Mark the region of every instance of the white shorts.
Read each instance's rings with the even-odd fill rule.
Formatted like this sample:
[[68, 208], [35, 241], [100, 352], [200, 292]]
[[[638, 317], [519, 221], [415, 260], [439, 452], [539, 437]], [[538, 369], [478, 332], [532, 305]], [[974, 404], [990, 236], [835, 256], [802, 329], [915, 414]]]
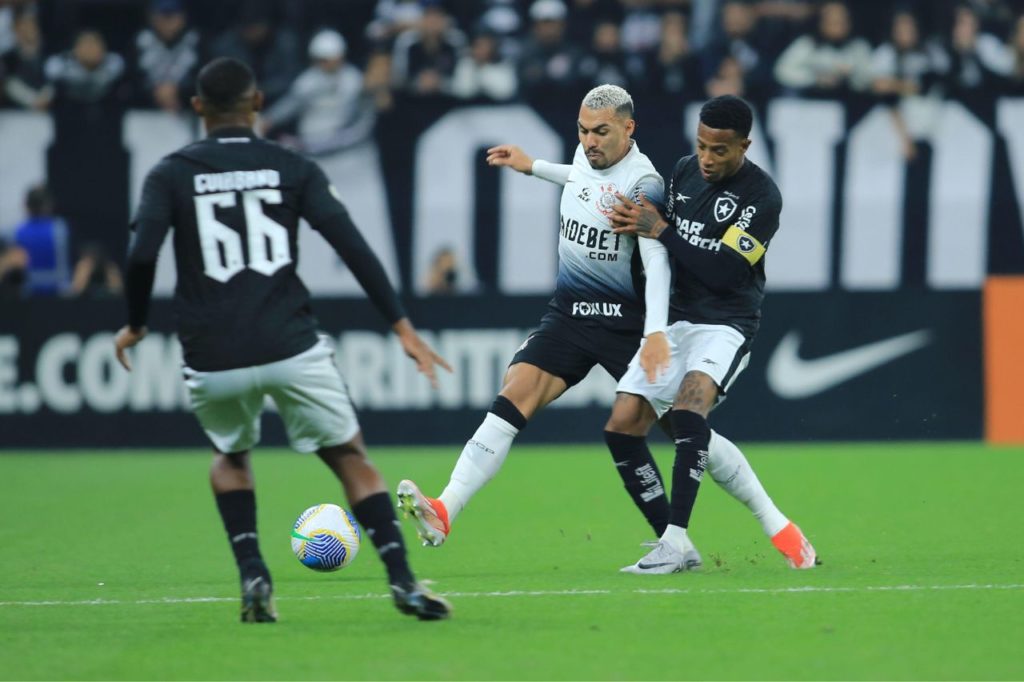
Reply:
[[327, 337], [322, 337], [312, 348], [292, 357], [262, 365], [219, 371], [204, 372], [185, 367], [184, 372], [192, 409], [209, 439], [219, 452], [230, 453], [248, 450], [260, 441], [260, 419], [265, 397], [269, 396], [282, 416], [292, 448], [300, 452], [315, 452], [320, 448], [349, 442], [359, 431], [358, 421], [346, 387], [333, 359], [333, 347]]
[[667, 332], [671, 355], [669, 368], [651, 383], [639, 363], [639, 349], [632, 359], [626, 372], [618, 383], [617, 392], [639, 395], [651, 404], [659, 418], [671, 409], [684, 376], [691, 371], [700, 371], [710, 376], [719, 388], [719, 402], [724, 399], [726, 393], [739, 374], [747, 365], [749, 361], [745, 337], [738, 331], [726, 325], [698, 324], [681, 321], [670, 326]]

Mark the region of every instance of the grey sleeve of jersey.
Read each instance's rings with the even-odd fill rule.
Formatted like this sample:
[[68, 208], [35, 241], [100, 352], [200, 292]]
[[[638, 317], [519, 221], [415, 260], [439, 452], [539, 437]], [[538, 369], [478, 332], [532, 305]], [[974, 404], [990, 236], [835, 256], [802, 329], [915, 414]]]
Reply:
[[660, 211], [664, 212], [665, 208], [665, 191], [663, 179], [659, 175], [653, 174], [642, 177], [634, 187], [631, 198], [634, 202], [638, 202], [641, 195], [645, 197], [652, 203], [656, 205]]

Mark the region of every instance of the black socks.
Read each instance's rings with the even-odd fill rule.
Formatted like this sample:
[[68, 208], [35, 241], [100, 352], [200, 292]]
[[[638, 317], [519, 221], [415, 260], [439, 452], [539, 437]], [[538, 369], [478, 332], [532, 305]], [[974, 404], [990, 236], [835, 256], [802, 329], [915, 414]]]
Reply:
[[393, 504], [387, 492], [381, 492], [369, 496], [354, 506], [352, 512], [373, 543], [386, 568], [390, 584], [413, 582], [414, 578], [407, 561], [406, 550]]
[[241, 569], [243, 565], [255, 561], [262, 562], [256, 531], [256, 508], [254, 490], [236, 490], [215, 495], [215, 500], [223, 522], [236, 562]]
[[616, 470], [622, 479], [625, 487], [636, 505], [652, 528], [656, 537], [660, 537], [669, 521], [670, 509], [660, 473], [649, 449], [645, 438], [618, 433], [605, 431], [604, 438], [615, 462]]
[[673, 481], [671, 493], [671, 505], [670, 524], [684, 528], [688, 527], [691, 514], [702, 477], [708, 463], [708, 453], [711, 431], [705, 417], [689, 410], [673, 410], [670, 415], [676, 451], [676, 456], [673, 471]]

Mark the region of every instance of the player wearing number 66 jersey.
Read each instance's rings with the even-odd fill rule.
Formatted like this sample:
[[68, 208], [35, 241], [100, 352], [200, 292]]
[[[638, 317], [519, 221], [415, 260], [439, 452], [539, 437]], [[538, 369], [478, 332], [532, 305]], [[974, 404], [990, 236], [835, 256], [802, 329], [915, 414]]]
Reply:
[[276, 402], [294, 450], [317, 453], [341, 482], [351, 508], [373, 542], [386, 567], [396, 607], [425, 621], [447, 617], [450, 606], [417, 583], [407, 563], [405, 548], [385, 482], [367, 457], [356, 416], [326, 337], [319, 337], [307, 290], [296, 273], [298, 221], [304, 217], [339, 254], [396, 333], [405, 351], [435, 384], [435, 365], [450, 367], [417, 335], [375, 255], [370, 251], [320, 167], [297, 154], [255, 137], [252, 128], [263, 101], [250, 67], [234, 59], [216, 59], [201, 70], [193, 106], [204, 121], [208, 137], [166, 156], [147, 176], [134, 225], [136, 236], [129, 252], [126, 279], [128, 322], [114, 340], [119, 361], [130, 371], [126, 350], [143, 340], [158, 250], [172, 225], [177, 279], [174, 301], [179, 336], [184, 349], [184, 373], [192, 408], [215, 450], [209, 479], [241, 574], [243, 622], [276, 621], [269, 573], [257, 543], [254, 485], [248, 455], [260, 436], [260, 413], [266, 396]]

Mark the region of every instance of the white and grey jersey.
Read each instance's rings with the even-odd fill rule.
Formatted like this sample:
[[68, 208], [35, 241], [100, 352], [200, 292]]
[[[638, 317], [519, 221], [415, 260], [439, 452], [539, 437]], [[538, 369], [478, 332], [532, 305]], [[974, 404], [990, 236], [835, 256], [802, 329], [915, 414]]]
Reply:
[[[618, 193], [636, 199], [642, 194], [660, 206], [663, 201], [664, 183], [651, 162], [634, 143], [624, 158], [608, 169], [592, 169], [582, 148], [578, 146], [563, 189], [560, 207], [559, 263], [555, 294], [549, 306], [573, 318], [593, 320], [610, 329], [629, 330], [644, 330], [645, 296], [641, 251], [665, 257], [661, 245], [653, 240], [642, 240], [643, 249], [638, 248], [638, 240], [630, 235], [614, 234], [609, 218]], [[645, 333], [658, 330], [647, 327]], [[659, 320], [655, 327], [664, 328]]]

